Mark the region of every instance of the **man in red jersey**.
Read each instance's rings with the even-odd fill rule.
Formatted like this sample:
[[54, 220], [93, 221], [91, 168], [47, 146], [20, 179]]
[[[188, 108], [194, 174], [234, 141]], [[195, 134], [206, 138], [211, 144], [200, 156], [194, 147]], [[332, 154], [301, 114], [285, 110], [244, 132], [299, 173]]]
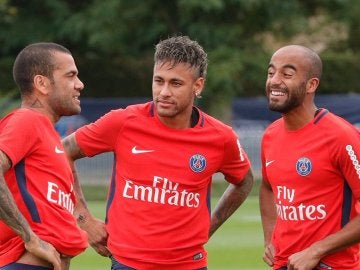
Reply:
[[16, 58], [13, 69], [14, 79], [20, 89], [22, 102], [21, 107], [10, 113], [0, 121], [0, 270], [37, 270], [44, 269], [69, 270], [70, 258], [82, 252], [88, 246], [86, 232], [80, 229], [73, 214], [76, 199], [73, 188], [74, 182], [72, 171], [61, 143], [60, 138], [54, 127], [60, 116], [77, 114], [81, 111], [79, 97], [84, 86], [78, 77], [78, 71], [71, 53], [63, 46], [53, 43], [34, 43], [24, 48]]
[[[78, 210], [80, 224], [89, 234], [90, 243], [102, 255], [112, 255], [112, 269], [172, 269], [207, 269], [207, 254], [203, 247], [207, 240], [220, 226], [241, 204], [246, 198], [252, 187], [253, 179], [248, 158], [241, 146], [237, 136], [231, 128], [206, 114], [194, 106], [195, 96], [199, 97], [204, 86], [207, 68], [207, 55], [199, 44], [185, 36], [178, 36], [166, 39], [157, 44], [155, 53], [152, 85], [153, 101], [148, 103], [129, 106], [125, 109], [114, 110], [108, 113], [95, 122], [81, 128], [73, 134], [64, 139], [64, 147], [72, 160], [87, 156], [92, 156], [105, 152], [114, 152], [115, 160], [113, 176], [109, 190], [106, 217], [106, 230], [88, 211], [83, 197], [83, 209]], [[230, 184], [211, 216], [210, 209], [211, 178], [215, 172], [221, 172]]]
[[360, 134], [350, 123], [322, 108], [317, 108], [314, 102], [315, 91], [319, 85], [322, 72], [322, 63], [320, 57], [313, 51], [303, 46], [291, 45], [281, 48], [273, 54], [269, 64], [266, 85], [266, 93], [270, 110], [280, 112], [282, 117], [270, 125], [263, 135], [261, 152], [263, 180], [260, 189], [260, 204], [265, 244], [264, 261], [275, 269], [295, 269], [299, 270], [322, 269], [360, 269], [359, 261], [360, 219], [356, 212], [355, 205], [360, 196]]

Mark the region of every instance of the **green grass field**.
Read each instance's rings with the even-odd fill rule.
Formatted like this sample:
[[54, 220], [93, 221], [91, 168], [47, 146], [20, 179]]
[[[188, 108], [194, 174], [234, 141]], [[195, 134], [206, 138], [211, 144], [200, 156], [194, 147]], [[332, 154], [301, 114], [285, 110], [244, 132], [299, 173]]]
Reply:
[[[270, 269], [262, 262], [263, 242], [263, 238], [258, 203], [258, 197], [253, 195], [248, 197], [244, 204], [238, 210], [212, 237], [206, 246], [209, 256], [209, 270], [247, 270]], [[88, 248], [85, 252], [73, 259], [71, 265], [71, 269], [76, 270], [110, 270], [110, 259], [99, 256], [92, 248]], [[88, 204], [95, 215], [100, 218], [103, 218], [105, 206], [104, 201], [89, 201]], [[218, 198], [213, 198], [214, 204]]]

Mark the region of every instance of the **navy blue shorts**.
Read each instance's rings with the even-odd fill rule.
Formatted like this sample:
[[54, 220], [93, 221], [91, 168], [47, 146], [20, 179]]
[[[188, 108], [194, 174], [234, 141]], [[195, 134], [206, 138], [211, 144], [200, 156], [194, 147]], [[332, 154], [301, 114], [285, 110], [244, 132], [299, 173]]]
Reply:
[[19, 263], [11, 263], [5, 266], [1, 267], [0, 266], [0, 270], [51, 270], [54, 268], [50, 268], [42, 266], [37, 266], [25, 264]]
[[[112, 263], [111, 270], [137, 270], [134, 268], [132, 268], [128, 266], [122, 264], [117, 261], [116, 260], [115, 258], [111, 256], [110, 258], [111, 258]], [[198, 269], [199, 270], [207, 270], [207, 267], [202, 268]]]

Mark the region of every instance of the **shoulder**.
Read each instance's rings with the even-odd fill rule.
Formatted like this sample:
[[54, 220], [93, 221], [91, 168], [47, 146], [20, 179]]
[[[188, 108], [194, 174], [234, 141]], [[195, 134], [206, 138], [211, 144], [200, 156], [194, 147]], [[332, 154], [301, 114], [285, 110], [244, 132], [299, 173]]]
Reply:
[[49, 119], [44, 115], [36, 111], [30, 109], [24, 108], [20, 108], [11, 112], [2, 119], [1, 118], [1, 123], [7, 125], [8, 127], [12, 126], [24, 130], [27, 128], [31, 128], [40, 126], [42, 123], [47, 124], [51, 123]]
[[330, 112], [328, 112], [328, 113], [323, 116], [325, 117], [323, 117], [317, 121], [316, 125], [317, 125], [328, 134], [332, 134], [337, 137], [341, 136], [345, 136], [345, 137], [349, 136], [358, 135], [360, 134], [359, 130], [353, 125], [349, 122], [343, 118]]
[[151, 113], [152, 106], [152, 102], [147, 102], [149, 103], [136, 104], [130, 105], [125, 108], [121, 108], [113, 110], [112, 110], [106, 114], [114, 115], [119, 116], [117, 115], [122, 115], [130, 117], [144, 115]]
[[203, 127], [207, 129], [211, 129], [221, 134], [225, 135], [230, 134], [234, 132], [233, 128], [229, 125], [205, 113], [200, 110], [199, 111], [202, 116], [199, 121], [203, 121]]
[[36, 111], [28, 109], [18, 109], [5, 116], [0, 123], [0, 147], [11, 159], [13, 163], [17, 162], [16, 155], [19, 158], [23, 157], [24, 153], [29, 153], [35, 149], [44, 141], [44, 136], [47, 140], [48, 130], [52, 129], [55, 130], [49, 118], [42, 114]]
[[284, 128], [284, 122], [282, 117], [269, 124], [264, 131], [264, 136], [267, 136], [279, 132], [279, 129]]
[[124, 114], [125, 113], [130, 116], [134, 117], [135, 116], [146, 116], [150, 115], [154, 113], [154, 106], [153, 102], [146, 102], [148, 103], [136, 104], [127, 106], [124, 110]]
[[114, 118], [118, 119], [119, 117], [124, 118], [134, 118], [136, 117], [148, 115], [151, 111], [152, 102], [147, 102], [149, 103], [129, 105], [125, 108], [123, 108], [115, 109], [110, 111], [103, 116], [107, 117]]
[[2, 120], [9, 119], [24, 119], [38, 117], [38, 113], [35, 111], [29, 109], [23, 108], [19, 108], [17, 109], [16, 109], [7, 114]]

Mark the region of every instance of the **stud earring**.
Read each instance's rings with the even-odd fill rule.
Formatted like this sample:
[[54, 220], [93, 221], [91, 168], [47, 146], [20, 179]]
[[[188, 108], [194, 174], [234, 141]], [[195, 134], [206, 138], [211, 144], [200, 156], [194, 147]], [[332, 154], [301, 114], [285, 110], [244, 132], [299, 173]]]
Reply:
[[202, 98], [201, 94], [199, 93], [201, 92], [196, 92], [196, 94], [195, 94], [198, 99]]

